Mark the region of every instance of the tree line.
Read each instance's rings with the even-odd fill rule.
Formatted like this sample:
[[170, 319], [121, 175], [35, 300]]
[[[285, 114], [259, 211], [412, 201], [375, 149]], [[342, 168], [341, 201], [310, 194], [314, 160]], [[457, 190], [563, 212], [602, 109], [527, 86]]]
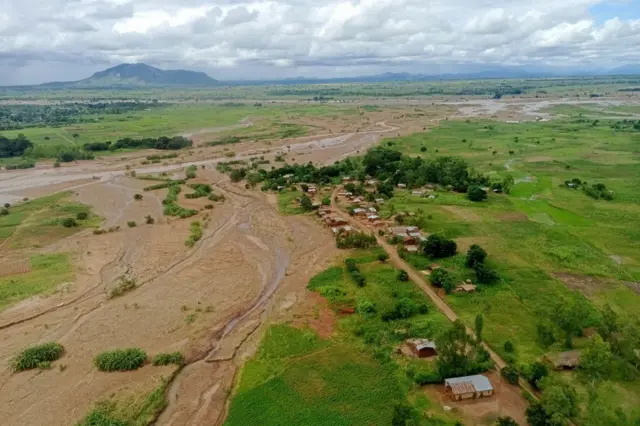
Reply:
[[148, 138], [134, 139], [129, 137], [120, 139], [113, 143], [111, 141], [101, 142], [90, 142], [83, 145], [84, 150], [89, 151], [114, 151], [119, 149], [132, 148], [146, 148], [164, 150], [176, 150], [192, 146], [192, 141], [184, 137], [180, 136], [169, 137], [163, 136], [158, 138]]

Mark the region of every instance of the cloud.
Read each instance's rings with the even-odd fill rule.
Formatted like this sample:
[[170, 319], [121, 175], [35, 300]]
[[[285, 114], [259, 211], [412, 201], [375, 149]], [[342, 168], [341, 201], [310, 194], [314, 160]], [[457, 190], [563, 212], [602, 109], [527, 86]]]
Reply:
[[620, 16], [605, 20], [591, 12], [595, 6], [607, 3], [600, 0], [483, 0], [481, 6], [477, 0], [333, 0], [321, 2], [313, 0], [220, 0], [213, 3], [207, 0], [21, 0], [0, 11], [0, 55], [4, 62], [0, 68], [0, 84], [16, 84], [75, 78], [79, 70], [88, 73], [122, 62], [146, 61], [156, 66], [198, 69], [222, 79], [285, 77], [301, 75], [316, 76], [338, 76], [392, 71], [429, 72], [467, 71], [474, 65], [548, 66], [579, 69], [611, 67], [640, 58], [640, 21]]

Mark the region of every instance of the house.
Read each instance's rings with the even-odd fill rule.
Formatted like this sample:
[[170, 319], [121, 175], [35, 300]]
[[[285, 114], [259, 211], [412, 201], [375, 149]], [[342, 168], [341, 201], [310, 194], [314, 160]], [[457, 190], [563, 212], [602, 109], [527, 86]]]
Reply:
[[472, 375], [474, 376], [469, 376], [445, 379], [445, 392], [452, 400], [457, 401], [469, 399], [473, 399], [494, 396], [494, 390], [488, 378], [482, 375]]
[[555, 370], [568, 370], [575, 369], [579, 365], [580, 359], [580, 352], [575, 350], [573, 351], [569, 351], [563, 352], [556, 354], [548, 354], [544, 357], [548, 362], [552, 364]]
[[418, 246], [414, 245], [405, 245], [405, 250], [408, 252], [413, 253], [417, 253], [418, 251]]
[[378, 198], [374, 200], [376, 201], [375, 202], [378, 204], [384, 204], [384, 199], [382, 198]]
[[337, 193], [338, 196], [347, 196], [348, 192], [347, 192], [343, 190], [339, 191]]
[[317, 193], [317, 188], [313, 186], [310, 186], [307, 191], [309, 194], [313, 194]]
[[371, 215], [367, 216], [367, 219], [371, 222], [375, 222], [379, 220], [379, 216], [375, 215]]
[[436, 346], [435, 342], [431, 341], [427, 339], [410, 339], [406, 341], [413, 353], [419, 358], [423, 358], [432, 357], [437, 355]]
[[422, 191], [413, 191], [410, 193], [414, 196], [420, 196], [420, 197], [424, 195], [424, 192]]
[[346, 176], [342, 178], [342, 181], [345, 182], [351, 182], [354, 180], [351, 177], [347, 176]]
[[373, 226], [377, 228], [380, 228], [385, 226], [385, 223], [383, 221], [379, 220], [373, 222]]
[[417, 246], [418, 243], [416, 238], [406, 235], [405, 234], [403, 242], [405, 246], [409, 246], [409, 245], [413, 246]]
[[330, 212], [322, 211], [323, 210], [319, 210], [318, 209], [317, 214], [320, 218], [324, 218], [325, 217], [329, 214], [330, 214]]
[[353, 210], [353, 214], [356, 216], [362, 216], [362, 217], [367, 215], [367, 211], [363, 208], [356, 208]]
[[312, 209], [316, 210], [320, 208], [322, 206], [321, 202], [316, 201], [318, 202], [313, 202], [312, 205]]
[[455, 290], [456, 292], [473, 293], [475, 292], [477, 287], [475, 285], [471, 284], [464, 283], [459, 285], [458, 285]]
[[340, 217], [328, 216], [326, 218], [325, 216], [325, 221], [328, 226], [333, 228], [334, 227], [342, 226], [347, 224], [347, 221]]
[[373, 207], [369, 207], [368, 210], [368, 212], [375, 214], [377, 213], [377, 209], [376, 209]]
[[397, 183], [397, 188], [402, 189], [406, 189], [407, 185], [406, 187], [406, 184], [400, 183], [398, 185]]
[[291, 178], [295, 175], [291, 174], [287, 174], [282, 176], [284, 177], [282, 178], [289, 179]]
[[408, 234], [419, 232], [419, 228], [416, 226], [407, 226], [405, 229]]
[[374, 179], [371, 179], [366, 181], [366, 184], [370, 186], [375, 186], [378, 182], [378, 181]]
[[319, 209], [321, 212], [330, 213], [332, 212], [331, 207], [326, 205], [322, 205]]
[[350, 226], [346, 226], [332, 227], [331, 229], [334, 235], [335, 236], [344, 235], [348, 235], [354, 232], [355, 232], [354, 228]]
[[438, 264], [434, 264], [436, 263], [432, 264], [429, 267], [430, 270], [433, 271], [440, 268], [441, 266]]
[[361, 197], [357, 197], [353, 198], [352, 202], [356, 204], [359, 204], [364, 202], [363, 198]]
[[406, 227], [394, 227], [390, 228], [391, 233], [395, 236], [403, 238], [408, 235], [407, 234]]
[[284, 190], [286, 188], [283, 186], [277, 186], [277, 190], [280, 191]]

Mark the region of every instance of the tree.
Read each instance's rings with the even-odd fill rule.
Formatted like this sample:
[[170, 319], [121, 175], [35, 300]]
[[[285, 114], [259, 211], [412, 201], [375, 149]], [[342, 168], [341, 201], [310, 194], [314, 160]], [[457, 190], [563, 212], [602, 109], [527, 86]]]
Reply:
[[9, 209], [5, 208], [1, 208], [3, 209], [0, 209], [0, 216], [5, 216], [9, 215], [10, 212]]
[[442, 268], [437, 268], [431, 273], [430, 278], [430, 282], [435, 286], [440, 288], [444, 288], [444, 287], [447, 282], [452, 280], [448, 271]]
[[570, 301], [566, 300], [558, 304], [554, 310], [554, 319], [556, 323], [565, 335], [565, 346], [570, 349], [573, 345], [573, 337], [580, 333], [583, 327], [585, 321], [589, 315], [587, 304], [580, 298], [577, 297]]
[[467, 195], [468, 199], [474, 202], [479, 202], [484, 200], [487, 199], [487, 192], [485, 191], [481, 188], [477, 186], [470, 186], [467, 192]]
[[523, 368], [523, 376], [534, 386], [539, 389], [540, 387], [540, 381], [549, 375], [548, 367], [544, 363], [540, 362], [535, 362], [532, 364], [528, 365]]
[[474, 244], [468, 249], [465, 265], [469, 268], [473, 268], [477, 264], [483, 264], [487, 256], [487, 252], [478, 245]]
[[330, 197], [326, 197], [322, 199], [322, 205], [327, 206], [329, 206], [331, 203]]
[[451, 328], [447, 331], [437, 340], [437, 344], [439, 356], [437, 361], [439, 370], [441, 377], [450, 377], [465, 376], [467, 366], [470, 362], [468, 347], [473, 344], [471, 337], [467, 333], [465, 327], [459, 320], [456, 320]]
[[496, 281], [499, 277], [497, 273], [486, 265], [481, 263], [474, 265], [474, 270], [476, 274], [477, 282], [485, 284], [489, 284]]
[[484, 321], [483, 315], [480, 313], [478, 313], [475, 318], [475, 328], [476, 338], [478, 342], [482, 342], [482, 333], [483, 329]]
[[596, 334], [593, 338], [591, 338], [587, 346], [581, 353], [579, 368], [583, 371], [587, 378], [591, 380], [600, 380], [606, 377], [611, 373], [613, 357], [609, 343], [605, 342], [600, 335]]
[[88, 217], [88, 213], [86, 212], [78, 212], [76, 215], [76, 219], [79, 220], [86, 220]]
[[77, 223], [75, 219], [73, 218], [65, 218], [64, 220], [63, 218], [62, 225], [65, 227], [69, 228], [76, 227], [77, 225]]
[[[570, 419], [578, 415], [578, 397], [575, 389], [564, 383], [560, 382], [550, 383], [543, 384], [543, 392], [540, 401], [548, 420], [548, 425], [567, 425]], [[549, 377], [543, 380], [543, 382], [548, 381]]]
[[397, 277], [398, 280], [401, 281], [405, 282], [409, 280], [409, 277], [407, 272], [403, 270], [400, 270]]
[[305, 211], [311, 211], [313, 207], [313, 203], [311, 199], [307, 195], [303, 195], [300, 199], [300, 204], [301, 208]]
[[449, 240], [440, 235], [436, 234], [431, 234], [427, 239], [423, 246], [424, 253], [428, 256], [434, 258], [441, 258], [450, 257], [455, 255], [457, 251], [457, 245], [454, 240]]
[[380, 253], [377, 258], [378, 258], [379, 261], [383, 263], [387, 261], [389, 257], [387, 253]]
[[448, 279], [443, 282], [442, 287], [445, 290], [446, 294], [451, 294], [451, 293], [456, 287], [452, 279]]
[[519, 426], [519, 424], [512, 418], [508, 416], [503, 416], [505, 417], [498, 417], [496, 420], [496, 426]]
[[513, 177], [510, 175], [508, 175], [503, 179], [502, 184], [502, 189], [505, 194], [509, 194], [511, 191], [515, 182]]
[[303, 183], [302, 185], [301, 183], [301, 188], [303, 192], [307, 193], [309, 189], [309, 186], [308, 185]]
[[399, 403], [394, 406], [394, 410], [392, 420], [392, 426], [406, 426], [413, 421], [416, 416], [415, 409], [409, 405], [405, 402]]
[[149, 215], [148, 214], [145, 218], [145, 223], [148, 224], [154, 224], [155, 222], [154, 218]]
[[507, 365], [501, 370], [501, 374], [510, 384], [514, 385], [518, 384], [519, 376], [519, 375], [517, 371], [514, 367]]
[[143, 198], [142, 194], [135, 194], [134, 197], [135, 200], [142, 200]]
[[11, 206], [11, 204], [9, 203], [5, 203], [4, 206], [4, 208], [9, 209]]
[[539, 345], [543, 348], [546, 349], [555, 343], [556, 339], [554, 335], [552, 325], [548, 322], [537, 323], [537, 337]]
[[600, 325], [598, 329], [599, 334], [606, 340], [610, 340], [615, 333], [619, 331], [619, 323], [618, 316], [613, 310], [609, 304], [605, 304], [605, 305], [601, 313], [601, 320]]

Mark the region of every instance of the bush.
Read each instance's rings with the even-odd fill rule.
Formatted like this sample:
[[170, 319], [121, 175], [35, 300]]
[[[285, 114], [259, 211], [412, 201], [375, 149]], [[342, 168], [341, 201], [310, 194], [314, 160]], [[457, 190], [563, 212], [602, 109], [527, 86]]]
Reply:
[[364, 299], [359, 299], [356, 308], [356, 312], [363, 316], [369, 316], [375, 314], [377, 310], [375, 304], [372, 302], [368, 300]]
[[134, 200], [142, 200], [143, 198], [142, 194], [135, 194], [134, 196]]
[[10, 212], [9, 209], [5, 208], [1, 208], [3, 209], [0, 209], [0, 216], [4, 216], [9, 215]]
[[180, 366], [184, 365], [184, 359], [183, 355], [179, 352], [175, 352], [173, 353], [162, 353], [157, 355], [153, 358], [152, 363], [155, 366], [161, 366], [173, 364]]
[[53, 163], [53, 167], [56, 168], [62, 167], [61, 166], [61, 165], [60, 161], [57, 161], [57, 160]]
[[137, 223], [134, 221], [128, 221], [127, 223], [128, 227], [132, 228], [137, 226]]
[[505, 417], [498, 417], [496, 420], [496, 426], [519, 426], [519, 424], [512, 418], [508, 416], [503, 416]]
[[437, 268], [432, 272], [430, 276], [430, 280], [431, 284], [435, 286], [440, 288], [444, 288], [447, 282], [452, 282], [452, 279], [448, 271], [442, 268]]
[[540, 388], [540, 381], [545, 377], [549, 376], [549, 369], [544, 363], [540, 362], [534, 362], [533, 364], [527, 365], [522, 368], [523, 375], [531, 384], [537, 388]]
[[397, 276], [397, 279], [404, 282], [409, 281], [409, 277], [407, 272], [403, 270], [400, 270]]
[[515, 351], [515, 347], [513, 343], [510, 341], [506, 341], [503, 346], [504, 350], [508, 353], [512, 353]]
[[5, 203], [4, 206], [4, 208], [9, 209], [11, 206], [11, 204], [9, 203]]
[[70, 228], [75, 227], [78, 225], [75, 219], [73, 218], [66, 218], [62, 220], [62, 225], [65, 227]]
[[86, 220], [88, 217], [88, 213], [86, 212], [79, 212], [78, 214], [77, 212], [76, 219], [79, 220]]
[[145, 218], [145, 223], [148, 224], [154, 224], [155, 222], [154, 218], [149, 215], [148, 214]]
[[387, 261], [389, 258], [388, 254], [386, 253], [382, 253], [377, 256], [378, 261], [379, 261], [383, 263]]
[[203, 230], [200, 221], [193, 221], [190, 226], [190, 235], [185, 242], [188, 247], [194, 247], [195, 243], [201, 239], [203, 234]]
[[457, 251], [457, 245], [454, 240], [449, 240], [437, 234], [433, 234], [429, 236], [424, 244], [424, 253], [428, 256], [434, 258], [441, 258], [450, 257], [455, 255]]
[[489, 284], [495, 281], [499, 278], [498, 274], [487, 266], [483, 264], [475, 264], [474, 268], [478, 282], [485, 284]]
[[414, 382], [419, 385], [422, 386], [430, 384], [438, 384], [443, 382], [443, 379], [437, 371], [430, 371], [426, 372], [421, 372], [417, 373], [414, 377]]
[[467, 195], [468, 199], [474, 202], [479, 202], [484, 200], [487, 199], [487, 192], [485, 191], [481, 188], [477, 186], [471, 186], [468, 188]]
[[104, 372], [121, 371], [128, 371], [135, 370], [143, 366], [147, 358], [146, 352], [138, 348], [130, 348], [126, 349], [120, 349], [111, 351], [107, 351], [100, 354], [95, 358], [94, 363], [99, 370]]
[[109, 291], [109, 298], [113, 298], [121, 296], [129, 291], [134, 290], [137, 286], [136, 281], [133, 279], [121, 278], [120, 283], [115, 287]]
[[322, 199], [322, 205], [327, 206], [331, 204], [331, 201], [329, 197], [326, 197]]
[[501, 370], [501, 374], [510, 384], [514, 385], [518, 384], [519, 376], [518, 371], [514, 368], [508, 365]]
[[377, 246], [377, 242], [375, 236], [362, 232], [358, 232], [345, 236], [339, 236], [337, 239], [337, 247], [341, 249], [358, 248], [371, 248]]
[[11, 366], [12, 370], [17, 372], [36, 368], [45, 363], [49, 363], [60, 358], [64, 352], [64, 347], [58, 343], [52, 342], [38, 345], [26, 349], [17, 355], [11, 362]]
[[477, 264], [483, 264], [487, 256], [487, 252], [478, 245], [474, 243], [468, 250], [466, 259], [465, 266], [469, 268], [473, 268]]

